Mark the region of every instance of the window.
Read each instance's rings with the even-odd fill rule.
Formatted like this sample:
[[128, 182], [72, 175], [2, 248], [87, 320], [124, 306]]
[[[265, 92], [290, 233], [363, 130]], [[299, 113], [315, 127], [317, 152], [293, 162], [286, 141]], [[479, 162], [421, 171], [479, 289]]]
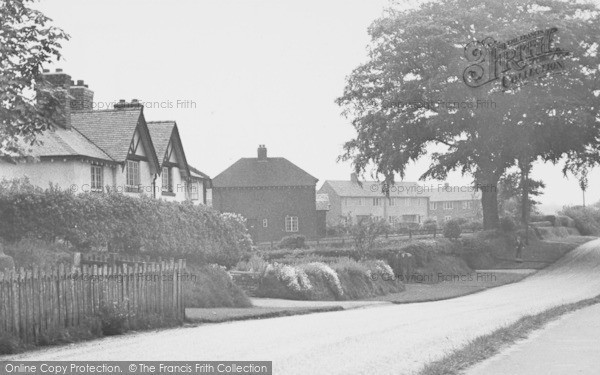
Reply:
[[465, 209], [471, 209], [472, 207], [472, 201], [463, 201], [462, 204], [462, 208]]
[[405, 198], [405, 204], [406, 206], [410, 206], [411, 204], [411, 198]]
[[348, 206], [348, 198], [342, 198], [342, 201], [344, 206]]
[[91, 165], [91, 191], [97, 192], [101, 192], [103, 189], [103, 167], [98, 165]]
[[296, 216], [286, 216], [285, 221], [285, 231], [288, 232], [298, 232], [298, 217]]
[[443, 206], [444, 210], [452, 210], [453, 208], [453, 202], [449, 201], [450, 202], [443, 202]]
[[362, 206], [362, 199], [360, 198], [356, 198], [356, 202], [355, 200], [357, 206]]
[[430, 202], [430, 209], [433, 210], [437, 210], [437, 202]]
[[388, 220], [389, 224], [394, 225], [397, 221], [398, 223], [398, 217], [396, 216], [388, 216]]
[[391, 206], [395, 206], [396, 200], [395, 202], [395, 198], [389, 198], [389, 205]]
[[451, 220], [453, 218], [450, 216], [445, 216], [444, 221], [447, 222]]
[[193, 182], [188, 185], [190, 198], [192, 200], [199, 200], [199, 185], [197, 182]]
[[162, 191], [165, 192], [173, 192], [172, 183], [172, 174], [170, 168], [167, 167], [163, 167], [161, 176], [162, 178]]
[[139, 162], [135, 161], [127, 160], [126, 177], [126, 186], [127, 184], [126, 190], [130, 192], [139, 192], [140, 179]]
[[380, 198], [373, 198], [373, 206], [380, 206], [381, 201]]
[[268, 219], [263, 219], [263, 227], [266, 228], [268, 227]]
[[420, 198], [417, 198], [416, 200], [417, 206], [422, 206], [423, 202], [424, 201]]

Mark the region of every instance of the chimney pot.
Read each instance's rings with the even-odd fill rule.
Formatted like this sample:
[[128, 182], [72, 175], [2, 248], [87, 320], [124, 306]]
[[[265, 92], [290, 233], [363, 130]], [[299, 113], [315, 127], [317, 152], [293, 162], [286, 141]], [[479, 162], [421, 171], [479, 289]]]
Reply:
[[259, 145], [257, 152], [258, 159], [261, 160], [266, 160], [267, 158], [267, 150], [265, 146], [265, 145], [260, 144], [262, 145]]
[[126, 103], [125, 99], [121, 99], [120, 98], [119, 103]]
[[63, 69], [59, 68], [57, 68], [56, 71], [58, 73], [62, 73], [63, 71]]
[[138, 99], [132, 99], [131, 103], [133, 104], [137, 104], [139, 102]]
[[83, 86], [84, 84], [84, 80], [77, 80], [77, 86]]
[[48, 73], [51, 71], [48, 69], [43, 69], [43, 73]]

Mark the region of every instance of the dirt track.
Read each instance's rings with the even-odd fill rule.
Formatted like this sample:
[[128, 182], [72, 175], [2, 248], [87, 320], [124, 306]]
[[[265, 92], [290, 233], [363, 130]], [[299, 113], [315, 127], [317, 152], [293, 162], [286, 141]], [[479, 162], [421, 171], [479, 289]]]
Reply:
[[522, 281], [476, 294], [444, 301], [404, 305], [380, 306], [354, 310], [186, 328], [124, 336], [10, 357], [22, 360], [272, 360], [276, 374], [408, 374], [452, 349], [459, 347], [471, 339], [512, 322], [525, 315], [535, 313], [554, 306], [600, 295], [600, 240], [595, 240], [577, 248], [553, 265]]

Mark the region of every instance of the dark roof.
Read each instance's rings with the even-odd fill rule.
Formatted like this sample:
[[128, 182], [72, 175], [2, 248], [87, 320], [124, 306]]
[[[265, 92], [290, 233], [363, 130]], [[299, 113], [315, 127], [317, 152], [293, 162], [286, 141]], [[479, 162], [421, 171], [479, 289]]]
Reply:
[[151, 121], [147, 123], [150, 133], [157, 155], [160, 164], [162, 165], [168, 145], [170, 141], [175, 125], [175, 121]]
[[261, 160], [257, 158], [243, 158], [239, 160], [217, 176], [212, 179], [212, 187], [280, 187], [303, 186], [314, 186], [318, 180], [294, 164], [284, 158], [278, 157], [274, 158], [271, 157]]
[[204, 173], [197, 169], [191, 166], [189, 166], [190, 172], [191, 172], [191, 176], [194, 177], [206, 179], [210, 180], [210, 177]]
[[124, 161], [127, 157], [132, 138], [142, 113], [142, 107], [132, 108], [110, 110], [78, 111], [72, 112], [71, 117], [72, 126], [111, 157], [115, 161]]
[[39, 157], [66, 156], [83, 156], [105, 160], [112, 160], [107, 154], [98, 147], [83, 136], [80, 132], [75, 129], [69, 130], [62, 128], [55, 128], [57, 129], [47, 131], [35, 137], [41, 144], [32, 148], [32, 155]]

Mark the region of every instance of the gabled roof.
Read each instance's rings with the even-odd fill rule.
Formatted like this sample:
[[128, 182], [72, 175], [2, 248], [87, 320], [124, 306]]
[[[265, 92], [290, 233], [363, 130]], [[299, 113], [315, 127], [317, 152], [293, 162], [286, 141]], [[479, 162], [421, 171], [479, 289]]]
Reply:
[[278, 157], [269, 157], [261, 160], [257, 158], [242, 158], [221, 173], [212, 179], [212, 186], [217, 188], [222, 187], [282, 187], [305, 186], [313, 186], [317, 183], [318, 179], [312, 176], [291, 162], [284, 158]]
[[[339, 197], [382, 197], [383, 195], [382, 189], [383, 183], [375, 181], [363, 181], [360, 186], [357, 182], [349, 181], [340, 181], [326, 180], [323, 185], [328, 184]], [[397, 182], [393, 185], [389, 187], [391, 197], [410, 197], [423, 195], [423, 191], [418, 189], [419, 185], [415, 182]]]
[[132, 138], [136, 128], [142, 116], [142, 108], [128, 108], [109, 110], [75, 111], [71, 112], [71, 125], [92, 142], [100, 148], [114, 160], [119, 162], [124, 161], [127, 157]]
[[167, 148], [173, 134], [173, 130], [176, 126], [175, 121], [147, 121], [148, 128], [150, 132], [151, 138], [154, 144], [158, 159], [161, 166], [165, 156]]
[[193, 177], [205, 179], [210, 180], [210, 177], [204, 173], [197, 169], [191, 166], [189, 166], [191, 176]]
[[98, 147], [83, 136], [80, 132], [75, 129], [69, 130], [62, 128], [57, 128], [45, 132], [37, 136], [35, 140], [40, 141], [39, 145], [32, 147], [32, 156], [39, 157], [79, 156], [83, 156], [98, 159], [111, 161], [114, 160]]
[[189, 168], [181, 140], [179, 134], [177, 125], [175, 121], [152, 121], [147, 123], [151, 138], [155, 148], [159, 164], [159, 168], [161, 168], [165, 159], [169, 143], [172, 142], [172, 146], [178, 161], [180, 163], [181, 171], [184, 172], [184, 175], [189, 176]]

